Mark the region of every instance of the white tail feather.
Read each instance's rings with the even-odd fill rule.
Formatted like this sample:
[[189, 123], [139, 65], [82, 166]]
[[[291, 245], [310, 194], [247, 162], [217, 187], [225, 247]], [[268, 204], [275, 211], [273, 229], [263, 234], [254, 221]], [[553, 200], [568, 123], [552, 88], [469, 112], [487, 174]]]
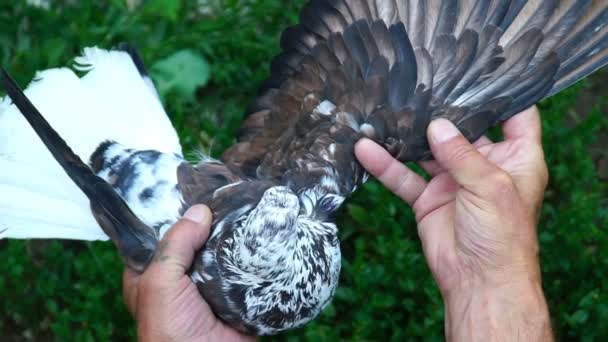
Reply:
[[[182, 154], [177, 135], [155, 93], [141, 77], [128, 54], [120, 51], [107, 51], [96, 48], [87, 48], [82, 56], [76, 59], [78, 70], [88, 71], [81, 79], [69, 68], [51, 69], [38, 73], [35, 79], [24, 92], [51, 125], [84, 161], [88, 161], [91, 155], [103, 141], [112, 140], [135, 149], [153, 149], [167, 153]], [[107, 238], [92, 216], [87, 198], [72, 182], [47, 150], [18, 110], [6, 97], [0, 103], [0, 238], [55, 238], [89, 240], [102, 240]]]

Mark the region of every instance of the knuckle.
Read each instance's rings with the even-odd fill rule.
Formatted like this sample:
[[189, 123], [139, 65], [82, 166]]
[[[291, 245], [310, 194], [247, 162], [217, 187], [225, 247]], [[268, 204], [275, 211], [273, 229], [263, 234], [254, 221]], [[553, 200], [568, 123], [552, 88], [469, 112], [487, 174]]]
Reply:
[[497, 171], [490, 175], [488, 179], [490, 194], [494, 199], [501, 200], [511, 199], [515, 195], [516, 191], [516, 187], [513, 179], [507, 172], [501, 171]]
[[178, 240], [186, 232], [192, 227], [196, 227], [195, 223], [185, 218], [181, 218], [175, 223], [167, 230], [161, 240], [168, 240], [166, 241], [174, 240]]
[[391, 160], [387, 160], [380, 163], [379, 164], [378, 168], [375, 173], [371, 173], [373, 174], [380, 179], [388, 177], [390, 175], [391, 171], [394, 167], [394, 160], [390, 159]]
[[149, 276], [149, 274], [144, 273], [141, 278], [141, 280], [139, 286], [139, 290], [141, 295], [145, 295], [147, 293], [154, 293], [156, 289], [157, 285], [153, 278]]
[[543, 158], [543, 160], [539, 169], [539, 177], [542, 188], [543, 190], [547, 187], [549, 180], [549, 176], [550, 178], [548, 167], [546, 163]]
[[142, 275], [142, 279], [139, 285], [139, 292], [141, 297], [161, 292], [166, 286], [164, 283], [162, 278], [160, 278], [152, 272]]
[[195, 226], [195, 223], [187, 219], [182, 217], [178, 221], [174, 223], [170, 230], [166, 233], [171, 235], [171, 236], [176, 234], [175, 232], [189, 226]]
[[408, 185], [412, 177], [412, 173], [406, 171], [399, 173], [399, 174], [396, 181], [391, 188], [392, 191], [397, 194], [403, 193], [408, 187]]
[[472, 146], [467, 144], [460, 143], [456, 144], [450, 148], [450, 152], [447, 156], [447, 162], [451, 164], [459, 164], [468, 160], [474, 157], [477, 153]]
[[544, 166], [541, 172], [540, 177], [540, 187], [543, 192], [547, 187], [549, 183], [549, 175], [548, 168], [545, 166]]

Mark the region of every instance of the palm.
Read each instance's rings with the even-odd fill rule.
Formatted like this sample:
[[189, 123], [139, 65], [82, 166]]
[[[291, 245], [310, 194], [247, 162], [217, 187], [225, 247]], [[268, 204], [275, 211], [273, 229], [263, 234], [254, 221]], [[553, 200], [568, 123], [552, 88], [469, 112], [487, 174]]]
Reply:
[[[492, 229], [493, 220], [489, 219], [485, 222], [478, 212], [479, 206], [476, 202], [475, 195], [460, 187], [452, 177], [445, 171], [439, 170], [435, 174], [418, 200], [413, 204], [417, 215], [419, 232], [424, 241], [429, 241], [424, 248], [430, 267], [442, 289], [449, 289], [459, 285], [463, 280], [463, 276], [468, 277], [471, 270], [471, 265], [483, 261], [484, 256], [479, 254], [488, 253], [496, 254], [501, 252], [491, 245], [483, 245], [484, 239], [484, 229]], [[539, 159], [539, 151], [531, 151], [525, 140], [519, 139], [481, 146], [480, 151], [492, 162], [515, 178], [527, 176], [532, 163], [542, 163], [542, 153]], [[539, 191], [522, 184], [518, 189], [522, 198], [534, 203], [539, 202], [535, 195]], [[429, 163], [424, 166], [429, 170], [438, 170], [437, 164]]]

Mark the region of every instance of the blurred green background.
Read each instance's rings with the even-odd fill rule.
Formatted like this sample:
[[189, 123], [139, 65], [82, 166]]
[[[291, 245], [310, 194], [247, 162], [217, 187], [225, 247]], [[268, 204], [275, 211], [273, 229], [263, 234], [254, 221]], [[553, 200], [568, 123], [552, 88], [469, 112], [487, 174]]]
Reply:
[[[260, 82], [268, 76], [271, 57], [276, 54], [281, 30], [296, 22], [298, 9], [304, 1], [260, 0], [215, 0], [199, 1], [173, 0], [129, 1], [50, 1], [0, 1], [0, 62], [24, 85], [32, 78], [36, 70], [68, 64], [85, 46], [96, 45], [107, 49], [124, 40], [139, 48], [161, 90], [166, 107], [190, 155], [194, 156], [199, 151], [217, 156], [234, 141], [245, 106], [253, 97]], [[545, 290], [550, 304], [555, 331], [560, 340], [608, 340], [608, 233], [608, 115], [608, 76], [604, 70], [588, 80], [542, 104], [544, 140], [551, 177], [539, 229]], [[340, 287], [332, 304], [318, 320], [277, 340], [431, 340], [443, 340], [443, 312], [442, 301], [422, 256], [411, 210], [375, 182], [369, 182], [345, 208], [340, 217], [343, 269]], [[134, 324], [121, 300], [121, 263], [110, 243], [0, 241], [0, 340], [120, 341], [134, 339]]]

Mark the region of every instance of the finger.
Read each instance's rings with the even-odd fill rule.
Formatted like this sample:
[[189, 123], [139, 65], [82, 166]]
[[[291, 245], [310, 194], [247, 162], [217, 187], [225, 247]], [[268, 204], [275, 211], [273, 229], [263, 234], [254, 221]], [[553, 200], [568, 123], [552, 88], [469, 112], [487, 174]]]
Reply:
[[[431, 160], [433, 161], [427, 161], [419, 162], [419, 165], [430, 175], [434, 177], [446, 171], [442, 168], [437, 161]], [[479, 149], [485, 146], [490, 145], [493, 143], [487, 136], [483, 136], [472, 145]]]
[[129, 268], [125, 268], [125, 270], [123, 273], [123, 295], [125, 299], [126, 304], [132, 316], [135, 317], [137, 308], [138, 287], [138, 283], [141, 275], [134, 271]]
[[479, 149], [485, 146], [492, 144], [493, 142], [491, 139], [486, 136], [483, 136], [473, 143], [473, 147], [474, 146], [478, 149]]
[[418, 163], [421, 168], [431, 176], [434, 177], [446, 171], [441, 167], [437, 161], [433, 160], [429, 161], [422, 161]]
[[[497, 163], [510, 174], [518, 191], [521, 195], [521, 199], [525, 202], [528, 207], [533, 207], [538, 212], [541, 208], [548, 180], [549, 174], [542, 147], [539, 143], [527, 140], [508, 141], [504, 146], [496, 145], [486, 146], [480, 149], [480, 153]], [[510, 146], [506, 155], [504, 151], [505, 146]], [[496, 148], [499, 153], [493, 153]]]
[[526, 139], [532, 141], [541, 142], [542, 134], [540, 114], [536, 106], [534, 106], [512, 117], [503, 124], [503, 132], [506, 140]]
[[448, 173], [442, 173], [435, 177], [434, 177], [416, 203], [414, 204], [413, 209], [416, 215], [416, 221], [420, 223], [431, 213], [451, 202], [455, 199], [460, 186]]
[[184, 215], [165, 235], [159, 243], [153, 260], [146, 273], [153, 273], [157, 279], [162, 279], [169, 282], [180, 279], [187, 271], [190, 267], [196, 253], [201, 249], [209, 234], [212, 216], [210, 211], [205, 205], [195, 205], [186, 211]]
[[424, 190], [426, 186], [426, 181], [419, 175], [405, 166], [405, 165], [393, 158], [385, 149], [368, 139], [362, 139], [355, 145], [355, 153], [358, 159], [364, 167], [390, 190], [402, 199], [411, 205], [417, 200]]
[[434, 156], [437, 161], [456, 181], [460, 185], [466, 189], [475, 193], [485, 193], [488, 189], [491, 176], [504, 173], [496, 165], [492, 163], [480, 154], [476, 147], [469, 143], [466, 139], [451, 122], [445, 119], [437, 119], [429, 125], [428, 133], [430, 146]]

